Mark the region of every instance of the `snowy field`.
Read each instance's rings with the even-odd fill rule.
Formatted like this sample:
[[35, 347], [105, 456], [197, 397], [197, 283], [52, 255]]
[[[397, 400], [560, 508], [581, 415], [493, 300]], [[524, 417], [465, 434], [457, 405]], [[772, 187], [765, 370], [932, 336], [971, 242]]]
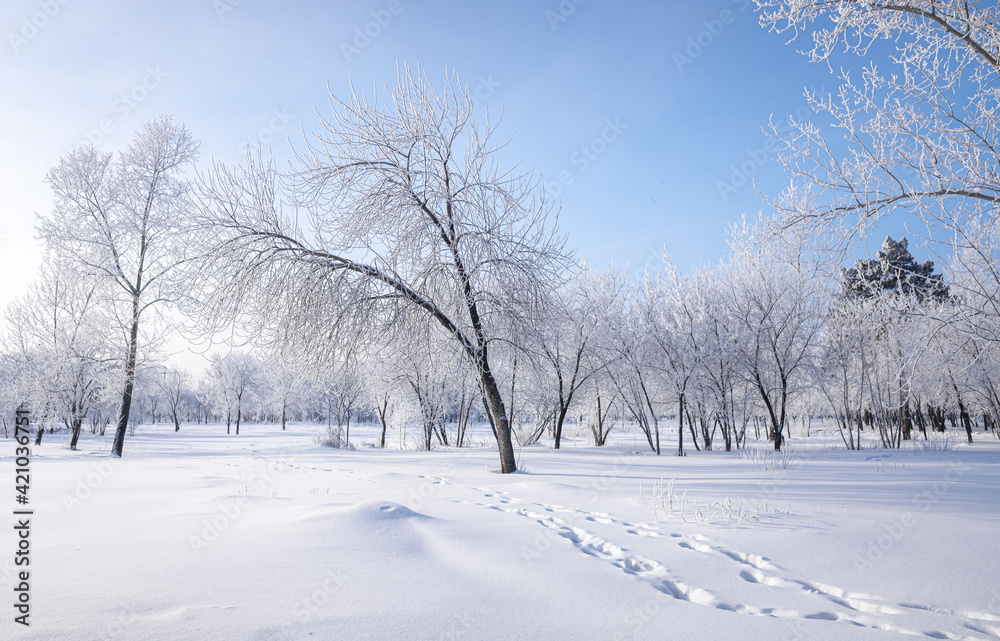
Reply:
[[[650, 456], [641, 436], [625, 434], [603, 449], [572, 438], [561, 452], [535, 445], [520, 452], [521, 473], [504, 476], [492, 472], [497, 456], [490, 448], [425, 452], [375, 449], [365, 426], [351, 430], [357, 451], [334, 450], [312, 442], [318, 426], [243, 425], [241, 436], [226, 436], [224, 426], [185, 425], [175, 435], [172, 425], [143, 426], [126, 443], [126, 458], [112, 462], [107, 455], [111, 439], [85, 435], [76, 453], [56, 434], [32, 451], [31, 628], [15, 625], [11, 606], [0, 627], [2, 639], [47, 640], [547, 639], [859, 640], [922, 637], [938, 639], [1000, 639], [1000, 442], [981, 434], [981, 442], [923, 451], [845, 450], [834, 434], [792, 439], [788, 468], [764, 470], [736, 453], [691, 451], [685, 459], [666, 455], [676, 436], [665, 432], [665, 456]], [[11, 596], [15, 541], [10, 524], [3, 528], [0, 574]], [[3, 478], [12, 479], [13, 440], [5, 440]]]

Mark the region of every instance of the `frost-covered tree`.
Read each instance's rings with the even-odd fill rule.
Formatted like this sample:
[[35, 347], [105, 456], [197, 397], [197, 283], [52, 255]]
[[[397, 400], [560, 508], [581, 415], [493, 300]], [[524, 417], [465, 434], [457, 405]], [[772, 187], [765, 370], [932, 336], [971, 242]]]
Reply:
[[305, 366], [291, 355], [280, 352], [264, 363], [263, 380], [263, 388], [266, 394], [266, 403], [270, 410], [280, 417], [281, 430], [286, 430], [288, 417], [297, 407], [300, 396], [307, 377]]
[[690, 387], [701, 369], [706, 355], [706, 337], [708, 309], [703, 295], [704, 291], [697, 280], [683, 276], [666, 256], [664, 269], [653, 277], [648, 276], [642, 302], [642, 327], [654, 352], [653, 365], [662, 371], [664, 380], [678, 404], [678, 439], [677, 456], [684, 456], [684, 418], [688, 412], [685, 404]]
[[[871, 388], [870, 402], [884, 445], [898, 448], [900, 440], [910, 440], [912, 427], [910, 390], [926, 345], [922, 340], [915, 341], [907, 333], [925, 334], [929, 328], [925, 319], [919, 319], [953, 304], [942, 274], [934, 274], [934, 263], [930, 260], [918, 264], [908, 250], [908, 239], [897, 241], [887, 236], [875, 259], [860, 259], [855, 262], [855, 268], [841, 270], [840, 299], [836, 319], [842, 332], [845, 328], [844, 319], [868, 321], [860, 326], [852, 323], [863, 336], [863, 353], [850, 360], [862, 359], [863, 367], [858, 374]], [[846, 338], [834, 340], [834, 349], [839, 352], [840, 364], [844, 368], [850, 355], [841, 350], [847, 343]], [[838, 383], [845, 394], [850, 384], [845, 380]], [[896, 398], [896, 405], [887, 405], [890, 398]], [[896, 378], [884, 380], [882, 375], [891, 375]], [[852, 446], [849, 433], [847, 443]]]
[[846, 299], [831, 311], [820, 337], [820, 348], [822, 355], [815, 371], [814, 382], [829, 403], [845, 446], [851, 450], [860, 449], [866, 384], [869, 375], [868, 356], [866, 349], [865, 331], [869, 324], [865, 322], [864, 306], [855, 301]]
[[5, 313], [9, 332], [0, 339], [3, 351], [11, 356], [19, 378], [19, 391], [34, 410], [38, 424], [44, 426], [61, 420], [70, 432], [70, 449], [76, 449], [83, 423], [100, 402], [104, 388], [112, 383], [110, 370], [114, 362], [114, 347], [107, 334], [108, 316], [100, 307], [100, 283], [75, 269], [70, 263], [49, 253], [37, 277], [23, 297], [10, 305]]
[[596, 317], [588, 343], [590, 350], [588, 367], [590, 372], [585, 384], [580, 391], [582, 395], [579, 402], [595, 445], [602, 447], [613, 428], [623, 421], [623, 405], [614, 379], [620, 354], [617, 348], [625, 310], [629, 303], [630, 285], [623, 271], [612, 264], [605, 269], [589, 267], [584, 273], [584, 284], [589, 304]]
[[555, 234], [551, 208], [532, 176], [501, 168], [495, 124], [477, 120], [468, 88], [455, 77], [440, 92], [421, 74], [404, 69], [383, 103], [354, 93], [345, 101], [332, 97], [332, 113], [311, 137], [288, 173], [280, 176], [273, 164], [251, 154], [243, 167], [217, 166], [202, 176], [200, 218], [205, 244], [198, 278], [206, 332], [238, 320], [252, 339], [270, 345], [299, 341], [319, 360], [352, 343], [407, 331], [414, 323], [433, 324], [473, 366], [496, 431], [502, 472], [516, 471], [508, 414], [494, 370], [493, 350], [529, 325], [544, 291], [550, 289], [568, 263], [561, 238]]
[[378, 418], [381, 430], [380, 431], [379, 447], [385, 448], [388, 429], [404, 394], [405, 375], [399, 370], [400, 352], [394, 345], [388, 345], [381, 349], [368, 352], [361, 360], [363, 373], [361, 377], [363, 385], [363, 404], [373, 411]]
[[332, 429], [332, 421], [336, 423], [336, 441], [349, 444], [351, 420], [364, 390], [364, 385], [357, 356], [347, 353], [343, 358], [328, 362], [320, 371], [314, 382], [322, 392], [322, 396], [327, 406], [328, 429]]
[[[757, 0], [762, 24], [777, 32], [808, 33], [813, 41], [804, 53], [811, 59], [840, 69], [839, 88], [833, 95], [808, 94], [817, 122], [794, 122], [790, 128], [774, 126], [780, 157], [791, 179], [787, 190], [773, 201], [786, 224], [841, 230], [844, 237], [867, 233], [885, 215], [906, 221], [911, 236], [921, 239], [949, 269], [950, 292], [967, 313], [959, 329], [997, 341], [1000, 337], [1000, 143], [997, 115], [1000, 101], [1000, 7], [994, 2], [955, 0], [860, 1], [856, 0]], [[888, 49], [889, 59], [877, 65], [874, 61], [854, 72], [845, 69], [845, 54], [868, 55]]]
[[545, 384], [545, 394], [551, 396], [554, 449], [560, 449], [564, 422], [577, 394], [593, 376], [605, 368], [608, 354], [599, 343], [602, 324], [608, 323], [608, 311], [615, 303], [615, 297], [621, 295], [621, 289], [610, 285], [605, 276], [584, 263], [576, 276], [566, 287], [554, 292], [550, 299], [548, 317], [534, 328], [529, 348], [537, 352], [539, 377]]
[[209, 358], [210, 362], [207, 374], [207, 390], [209, 403], [226, 420], [227, 434], [230, 434], [233, 422], [235, 418], [235, 434], [239, 435], [240, 426], [245, 407], [257, 393], [257, 388], [262, 378], [258, 361], [251, 353], [244, 351], [232, 351], [224, 355], [212, 354]]
[[734, 445], [739, 449], [744, 441], [747, 426], [754, 408], [752, 397], [753, 392], [746, 379], [737, 368], [743, 337], [744, 324], [734, 314], [734, 310], [727, 303], [726, 289], [720, 268], [700, 271], [696, 275], [702, 292], [700, 296], [708, 313], [703, 316], [704, 329], [702, 339], [703, 355], [699, 381], [700, 393], [714, 414], [713, 421], [718, 425], [726, 451], [731, 451]]
[[104, 303], [113, 309], [124, 333], [122, 391], [112, 455], [121, 457], [132, 404], [142, 320], [157, 306], [180, 297], [183, 290], [177, 281], [177, 267], [183, 260], [183, 236], [188, 205], [188, 184], [178, 175], [196, 158], [198, 146], [187, 129], [165, 117], [143, 124], [126, 149], [117, 155], [101, 152], [89, 144], [67, 154], [45, 177], [56, 196], [52, 213], [39, 221], [38, 230], [50, 251], [69, 261], [89, 276], [101, 279], [110, 295]]
[[948, 297], [948, 288], [943, 279], [943, 274], [934, 274], [934, 263], [930, 260], [918, 264], [908, 250], [908, 239], [902, 238], [897, 242], [887, 235], [875, 259], [860, 259], [855, 262], [855, 267], [841, 270], [841, 294], [848, 297], [861, 298], [872, 298], [884, 293], [915, 297], [918, 302], [931, 301], [941, 302]]
[[166, 408], [173, 420], [176, 433], [180, 428], [180, 416], [183, 411], [183, 405], [188, 395], [188, 389], [190, 381], [190, 375], [185, 369], [170, 367], [162, 371], [156, 381], [156, 385], [166, 404]]
[[609, 373], [626, 413], [642, 431], [652, 451], [661, 454], [659, 420], [666, 400], [666, 384], [663, 379], [663, 367], [657, 367], [657, 349], [650, 339], [642, 322], [643, 312], [640, 301], [631, 295], [629, 302], [622, 310], [622, 315], [611, 338], [616, 357], [609, 368]]
[[815, 356], [819, 335], [827, 308], [823, 262], [812, 256], [808, 239], [801, 234], [771, 235], [762, 221], [750, 222], [745, 220], [733, 227], [730, 259], [723, 267], [723, 280], [726, 284], [726, 304], [739, 324], [740, 343], [737, 358], [739, 371], [756, 390], [769, 422], [768, 438], [777, 450], [781, 448], [791, 396], [808, 383], [808, 374]]

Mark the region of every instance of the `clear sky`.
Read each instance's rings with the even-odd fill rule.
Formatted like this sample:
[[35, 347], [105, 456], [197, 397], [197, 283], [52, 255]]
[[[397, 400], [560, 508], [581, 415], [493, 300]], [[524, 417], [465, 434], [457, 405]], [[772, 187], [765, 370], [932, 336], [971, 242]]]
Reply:
[[681, 268], [718, 260], [725, 251], [725, 226], [745, 212], [755, 213], [764, 206], [747, 176], [752, 173], [765, 193], [778, 193], [784, 181], [761, 132], [770, 117], [782, 119], [804, 107], [804, 87], [834, 87], [826, 66], [809, 63], [784, 37], [762, 30], [750, 0], [614, 2], [607, 0], [515, 0], [507, 2], [407, 0], [328, 2], [241, 0], [176, 0], [171, 2], [52, 0], [6, 0], [0, 8], [0, 195], [0, 309], [34, 276], [39, 254], [34, 235], [34, 213], [51, 209], [51, 195], [42, 177], [68, 149], [88, 139], [104, 150], [120, 150], [141, 122], [165, 113], [188, 126], [202, 143], [201, 167], [213, 158], [235, 162], [246, 141], [272, 142], [277, 156], [287, 155], [287, 137], [318, 126], [314, 109], [327, 110], [327, 88], [344, 97], [352, 80], [358, 90], [395, 84], [397, 61], [422, 66], [432, 80], [443, 82], [447, 66], [469, 82], [493, 115], [503, 108], [502, 132], [513, 132], [509, 156], [537, 169], [562, 199], [560, 225], [580, 257], [630, 264], [637, 271], [658, 262], [664, 243]]

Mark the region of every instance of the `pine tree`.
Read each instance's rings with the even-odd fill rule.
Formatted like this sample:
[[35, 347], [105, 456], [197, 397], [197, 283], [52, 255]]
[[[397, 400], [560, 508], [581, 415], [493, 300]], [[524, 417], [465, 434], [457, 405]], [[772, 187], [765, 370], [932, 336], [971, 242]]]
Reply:
[[949, 297], [948, 287], [943, 280], [943, 274], [933, 274], [934, 262], [928, 261], [918, 264], [908, 250], [908, 242], [905, 237], [897, 241], [887, 236], [876, 259], [860, 259], [855, 262], [855, 268], [842, 269], [841, 294], [849, 298], [873, 298], [884, 292], [915, 296], [921, 302], [930, 300], [938, 302], [943, 301]]

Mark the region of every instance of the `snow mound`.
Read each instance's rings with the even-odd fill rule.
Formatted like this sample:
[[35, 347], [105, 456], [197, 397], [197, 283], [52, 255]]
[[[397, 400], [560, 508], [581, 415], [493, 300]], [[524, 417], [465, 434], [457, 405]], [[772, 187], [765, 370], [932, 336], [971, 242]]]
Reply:
[[339, 511], [340, 515], [361, 521], [375, 523], [387, 521], [395, 521], [407, 519], [431, 519], [432, 517], [414, 511], [397, 503], [389, 501], [365, 501]]

